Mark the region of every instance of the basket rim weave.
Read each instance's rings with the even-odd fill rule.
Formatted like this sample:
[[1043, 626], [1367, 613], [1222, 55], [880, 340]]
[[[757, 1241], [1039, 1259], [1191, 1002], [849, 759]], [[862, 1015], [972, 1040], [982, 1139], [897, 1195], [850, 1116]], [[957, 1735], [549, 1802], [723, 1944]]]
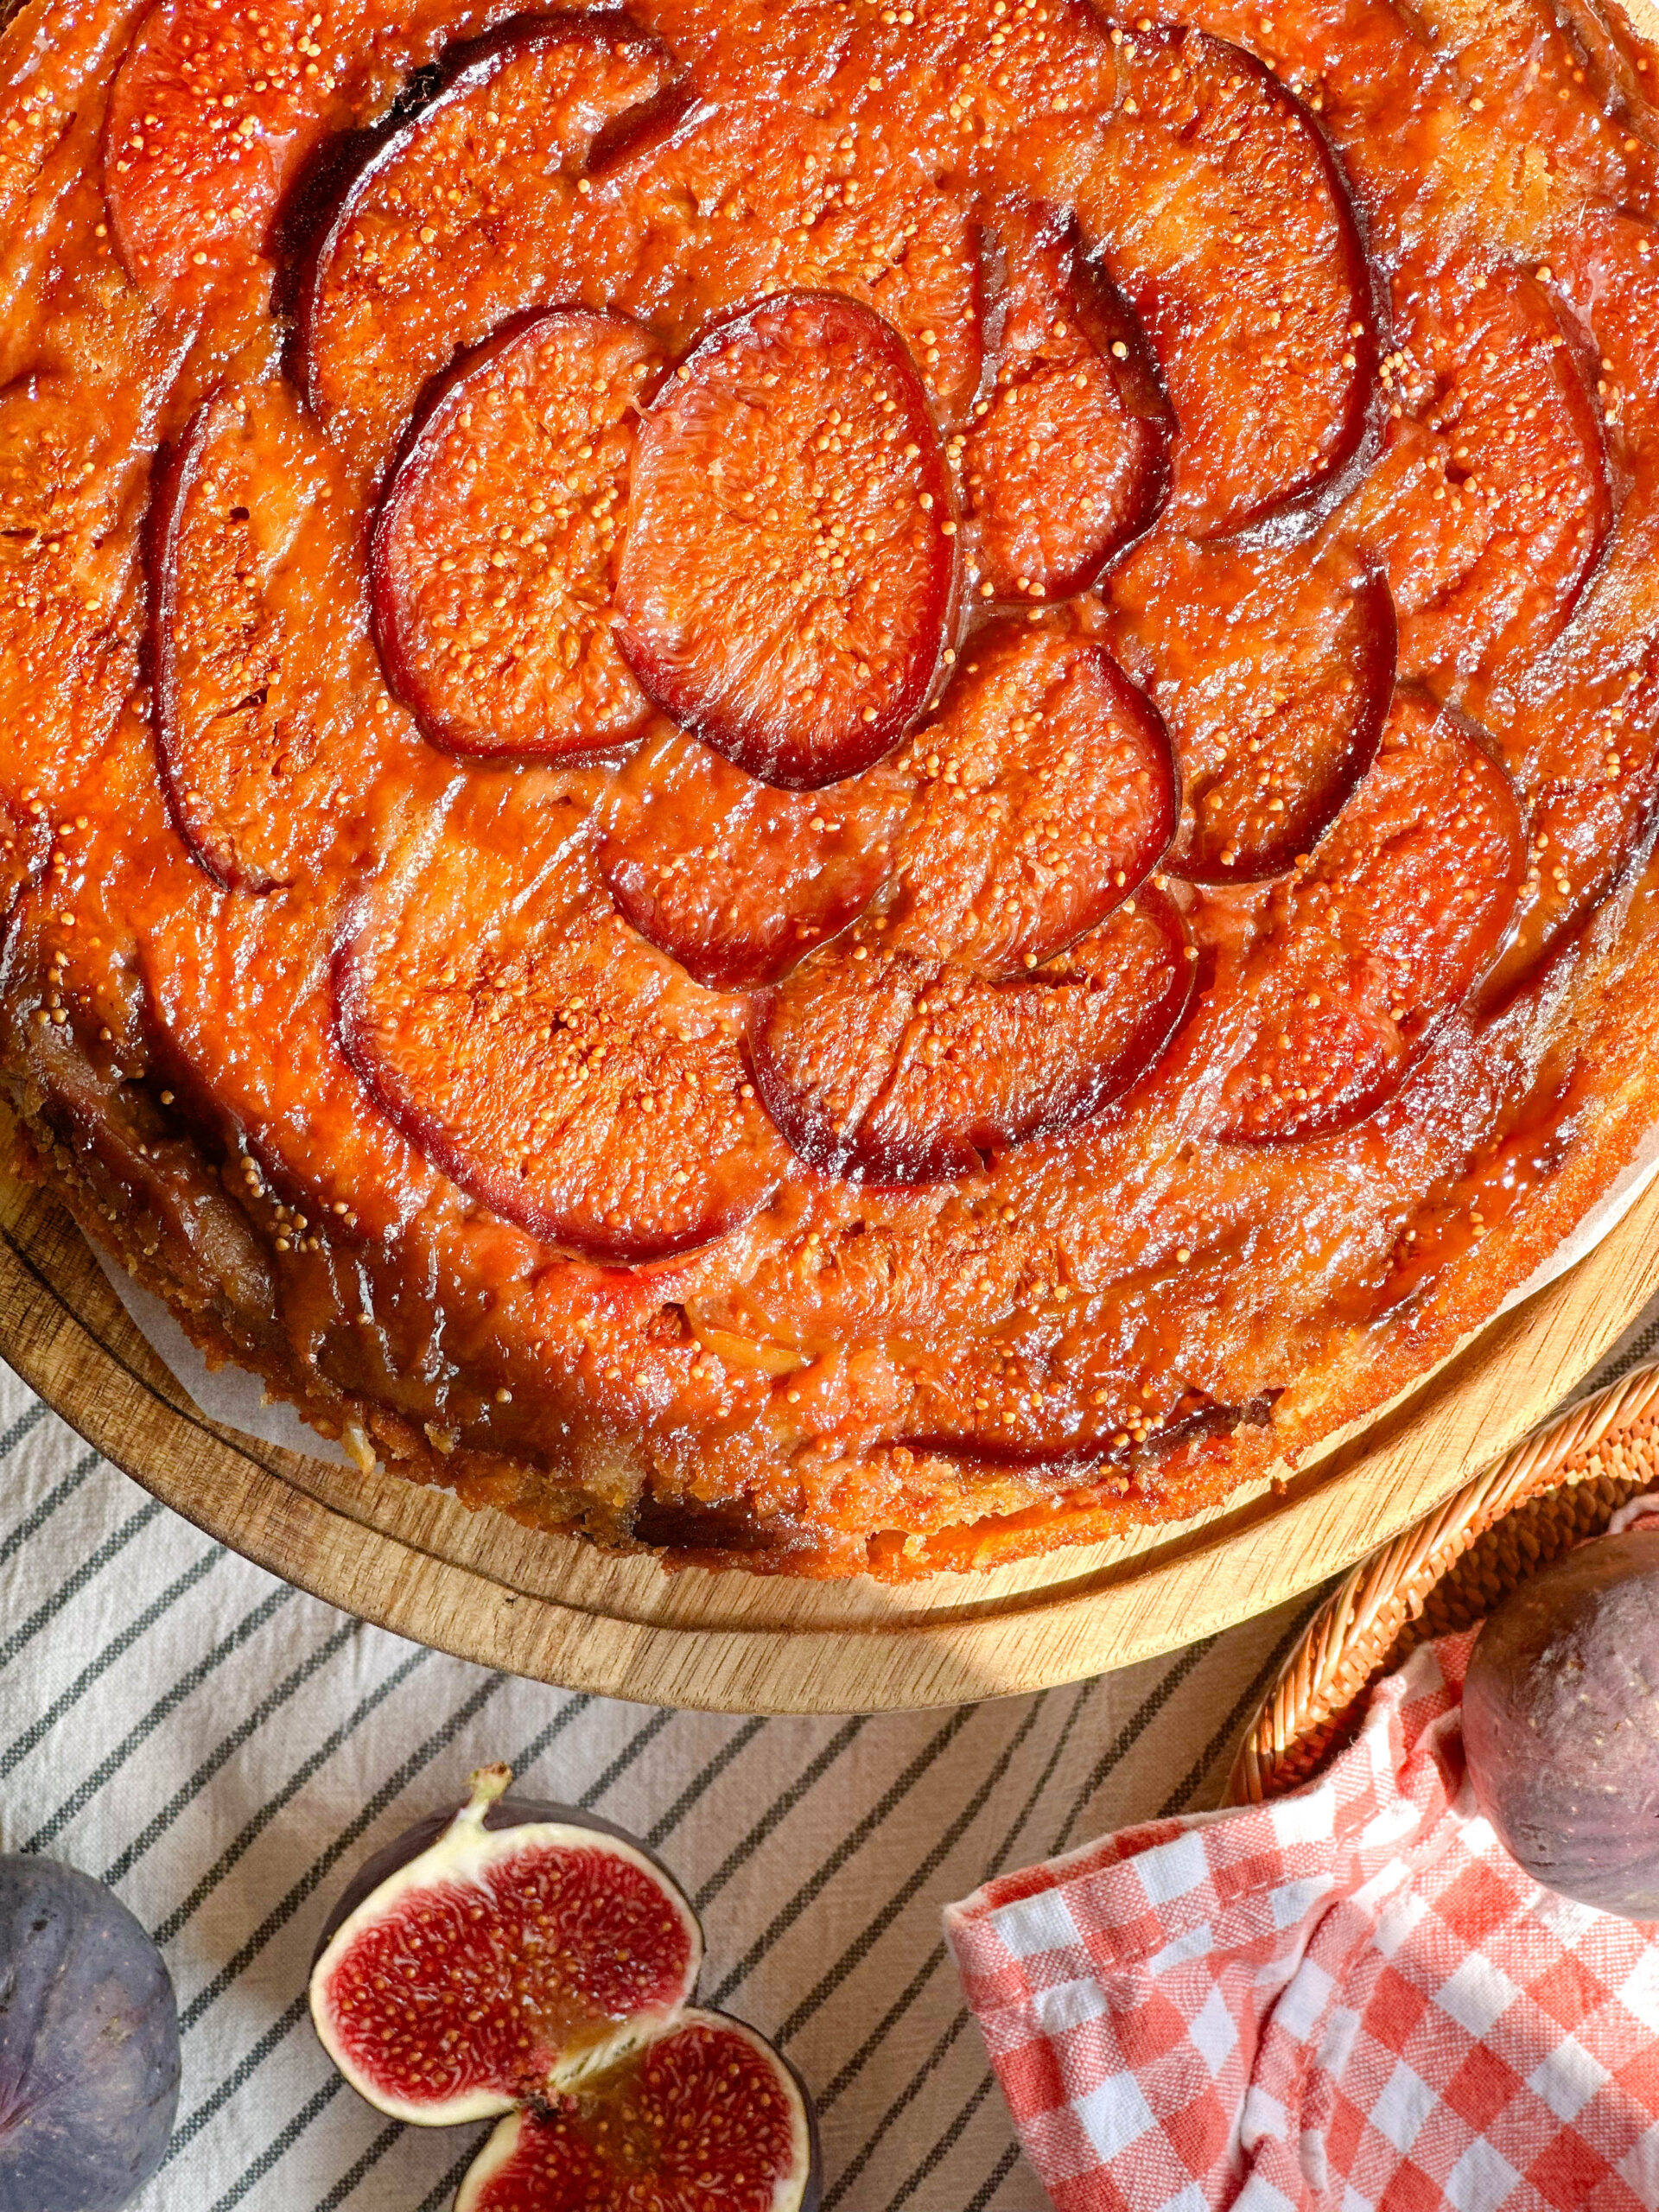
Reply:
[[1659, 1428], [1659, 1361], [1646, 1363], [1554, 1417], [1466, 1484], [1430, 1515], [1349, 1570], [1306, 1624], [1253, 1715], [1234, 1762], [1224, 1802], [1231, 1806], [1259, 1802], [1310, 1780], [1351, 1716], [1355, 1703], [1379, 1673], [1401, 1632], [1421, 1616], [1433, 1588], [1479, 1538], [1516, 1507], [1548, 1491], [1580, 1483], [1601, 1471], [1604, 1455], [1626, 1432]]

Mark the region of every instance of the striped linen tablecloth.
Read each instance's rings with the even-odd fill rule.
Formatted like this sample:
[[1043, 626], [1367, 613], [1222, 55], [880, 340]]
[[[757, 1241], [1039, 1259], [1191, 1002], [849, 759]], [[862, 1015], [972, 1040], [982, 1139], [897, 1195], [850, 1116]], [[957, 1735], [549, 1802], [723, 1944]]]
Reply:
[[[830, 2212], [1041, 2212], [1046, 2200], [1020, 2153], [940, 1936], [940, 1908], [991, 1878], [1131, 1821], [1215, 1802], [1241, 1722], [1311, 1606], [1306, 1599], [1173, 1656], [1047, 1694], [912, 1715], [760, 1720], [654, 1709], [557, 1691], [452, 1660], [355, 1621], [247, 1564], [145, 1496], [0, 1368], [0, 1847], [59, 1856], [110, 1883], [162, 1942], [176, 1984], [184, 2033], [184, 2087], [170, 2161], [139, 2201], [143, 2212], [442, 2212], [483, 2130], [424, 2131], [390, 2125], [342, 2086], [312, 2036], [303, 1996], [307, 1966], [327, 1907], [359, 1860], [423, 1814], [460, 1799], [471, 1768], [505, 1757], [535, 1795], [592, 1807], [639, 1834], [673, 1867], [702, 1916], [709, 1945], [703, 1993], [775, 2036], [814, 2088], [823, 2118]], [[1656, 1341], [1651, 1318], [1625, 1341], [1626, 1363]]]

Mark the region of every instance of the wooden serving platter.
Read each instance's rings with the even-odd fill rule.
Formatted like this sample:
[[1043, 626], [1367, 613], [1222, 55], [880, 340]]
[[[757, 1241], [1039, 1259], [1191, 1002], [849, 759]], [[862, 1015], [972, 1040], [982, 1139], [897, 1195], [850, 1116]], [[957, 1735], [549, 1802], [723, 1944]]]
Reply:
[[670, 1574], [648, 1558], [611, 1558], [575, 1540], [534, 1535], [493, 1511], [469, 1512], [442, 1491], [285, 1452], [207, 1421], [155, 1357], [118, 1302], [72, 1220], [57, 1201], [0, 1173], [0, 1348], [11, 1366], [92, 1444], [188, 1519], [259, 1564], [358, 1616], [486, 1665], [567, 1686], [645, 1701], [730, 1711], [821, 1713], [925, 1707], [1062, 1684], [1192, 1642], [1306, 1590], [1416, 1521], [1516, 1441], [1585, 1374], [1659, 1287], [1659, 1182], [1577, 1268], [1489, 1328], [1382, 1417], [1274, 1487], [1261, 1483], [1197, 1521], [1005, 1569], [895, 1589], [867, 1580], [820, 1585], [696, 1570]]

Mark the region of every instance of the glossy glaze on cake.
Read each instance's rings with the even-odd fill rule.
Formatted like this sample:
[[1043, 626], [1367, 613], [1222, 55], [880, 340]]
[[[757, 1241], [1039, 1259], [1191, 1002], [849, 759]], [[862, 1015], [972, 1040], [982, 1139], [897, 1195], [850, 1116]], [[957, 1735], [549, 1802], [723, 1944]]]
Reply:
[[0, 1071], [35, 1166], [213, 1352], [245, 1363], [354, 1451], [546, 1528], [776, 1572], [901, 1576], [982, 1565], [1194, 1510], [1393, 1394], [1451, 1347], [1583, 1217], [1654, 1116], [1656, 932], [1648, 874], [1659, 763], [1659, 284], [1651, 57], [1625, 23], [1570, 1], [1304, 0], [1114, 16], [1082, 0], [644, 0], [623, 14], [359, 0], [29, 0], [0, 35]]

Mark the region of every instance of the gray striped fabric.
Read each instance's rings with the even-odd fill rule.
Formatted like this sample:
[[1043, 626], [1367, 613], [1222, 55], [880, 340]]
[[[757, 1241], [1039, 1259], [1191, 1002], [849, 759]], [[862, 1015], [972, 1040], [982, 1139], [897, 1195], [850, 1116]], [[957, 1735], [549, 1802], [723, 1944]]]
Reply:
[[442, 1657], [350, 1619], [225, 1552], [103, 1462], [0, 1368], [0, 1844], [61, 1857], [112, 1884], [166, 1949], [186, 2031], [184, 2096], [169, 2164], [140, 2202], [145, 2212], [442, 2212], [482, 2130], [423, 2132], [387, 2124], [340, 2085], [312, 2037], [302, 1997], [307, 1965], [327, 1904], [357, 1862], [416, 1816], [458, 1798], [471, 1767], [506, 1758], [536, 1794], [592, 1806], [647, 1839], [694, 1895], [709, 1938], [705, 1993], [777, 2037], [816, 2090], [825, 2123], [829, 2212], [1039, 2212], [1046, 2200], [1022, 2160], [939, 1939], [939, 1908], [988, 1877], [1154, 1812], [1213, 1802], [1242, 1715], [1308, 1610], [1308, 1600], [1178, 1655], [1045, 1695], [911, 1716], [759, 1721], [656, 1710], [562, 1693]]

